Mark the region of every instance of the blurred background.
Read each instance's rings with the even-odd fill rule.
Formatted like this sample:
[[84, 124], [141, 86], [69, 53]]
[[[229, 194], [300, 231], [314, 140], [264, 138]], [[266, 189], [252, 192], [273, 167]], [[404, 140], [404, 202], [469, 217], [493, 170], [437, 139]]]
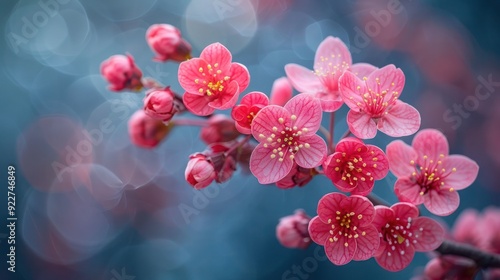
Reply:
[[[260, 90], [268, 94], [275, 79], [285, 75], [283, 65], [294, 62], [312, 69], [315, 48], [328, 35], [339, 37], [350, 47], [354, 62], [368, 62], [380, 67], [392, 63], [404, 70], [407, 84], [401, 98], [421, 111], [423, 128], [432, 127], [443, 131], [449, 139], [451, 152], [466, 155], [480, 163], [479, 177], [471, 187], [460, 192], [462, 204], [455, 214], [440, 220], [451, 226], [460, 211], [469, 208], [481, 209], [500, 204], [500, 84], [499, 49], [500, 5], [498, 1], [328, 0], [205, 0], [177, 1], [145, 0], [53, 0], [29, 1], [2, 1], [0, 26], [3, 33], [0, 51], [1, 162], [0, 181], [5, 188], [0, 191], [0, 279], [101, 279], [105, 280], [236, 279], [407, 279], [419, 274], [429, 258], [419, 252], [410, 267], [401, 272], [391, 273], [382, 269], [372, 260], [337, 267], [325, 260], [323, 250], [314, 244], [307, 250], [293, 250], [282, 247], [275, 238], [275, 227], [279, 219], [300, 207], [313, 217], [320, 196], [335, 190], [327, 179], [317, 177], [308, 186], [284, 191], [272, 186], [262, 186], [252, 177], [239, 171], [229, 183], [211, 186], [203, 191], [194, 191], [183, 179], [188, 154], [205, 149], [198, 137], [198, 128], [175, 129], [157, 149], [145, 150], [131, 145], [127, 132], [127, 120], [141, 105], [142, 95], [125, 92], [117, 94], [109, 91], [99, 72], [100, 63], [113, 54], [131, 53], [146, 77], [152, 77], [180, 92], [177, 76], [178, 63], [153, 63], [154, 55], [145, 42], [145, 31], [153, 23], [167, 23], [177, 26], [192, 46], [196, 57], [207, 44], [219, 41], [232, 51], [234, 61], [246, 64], [252, 77], [248, 91]], [[7, 168], [10, 164], [16, 167], [16, 273], [7, 272], [7, 229], [3, 224], [7, 217]], [[376, 184], [374, 192], [390, 202], [397, 201], [391, 189], [396, 178], [391, 175]], [[337, 114], [335, 133], [338, 138], [346, 130], [345, 105]], [[372, 142], [384, 148], [392, 140], [379, 133]], [[104, 121], [109, 129], [99, 135], [94, 133]]]

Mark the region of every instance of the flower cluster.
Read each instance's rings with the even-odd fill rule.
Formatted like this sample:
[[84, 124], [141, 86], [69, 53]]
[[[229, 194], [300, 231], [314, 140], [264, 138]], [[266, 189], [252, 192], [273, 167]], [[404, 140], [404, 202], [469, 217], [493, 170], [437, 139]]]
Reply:
[[[452, 214], [459, 206], [458, 190], [464, 189], [473, 183], [478, 173], [478, 165], [472, 160], [462, 155], [449, 155], [448, 141], [442, 133], [433, 129], [424, 129], [416, 134], [410, 147], [401, 140], [392, 141], [385, 150], [363, 141], [376, 137], [378, 130], [391, 137], [411, 136], [420, 129], [420, 114], [415, 108], [401, 100], [406, 78], [403, 71], [392, 64], [380, 67], [364, 63], [353, 64], [350, 52], [339, 38], [328, 37], [319, 45], [314, 58], [313, 71], [296, 64], [284, 65], [286, 76], [276, 79], [269, 94], [258, 91], [245, 92], [250, 85], [250, 73], [244, 65], [233, 61], [232, 53], [220, 43], [214, 43], [204, 48], [198, 57], [191, 57], [191, 45], [182, 38], [179, 29], [167, 24], [155, 24], [148, 29], [146, 38], [158, 62], [174, 61], [180, 63], [178, 70], [178, 82], [184, 93], [180, 95], [171, 90], [176, 85], [164, 86], [150, 78], [143, 78], [131, 55], [113, 56], [101, 64], [101, 71], [113, 91], [146, 89], [142, 110], [135, 113], [130, 120], [129, 129], [132, 142], [142, 147], [155, 148], [169, 133], [174, 126], [185, 125], [201, 126], [200, 139], [208, 145], [205, 151], [190, 154], [185, 171], [185, 179], [194, 189], [202, 189], [213, 183], [226, 182], [232, 177], [239, 166], [250, 171], [260, 184], [273, 184], [282, 189], [307, 186], [317, 175], [324, 175], [339, 192], [328, 193], [319, 200], [316, 216], [311, 219], [302, 209], [282, 219], [276, 229], [277, 238], [283, 246], [293, 248], [306, 248], [313, 242], [323, 246], [329, 260], [337, 265], [374, 258], [379, 265], [389, 271], [400, 271], [412, 262], [415, 252], [427, 252], [437, 249], [444, 240], [445, 232], [442, 226], [431, 218], [419, 216], [418, 205], [423, 204], [433, 214], [443, 216]], [[393, 189], [399, 201], [390, 206], [372, 204], [372, 195], [377, 181], [384, 179], [390, 171], [398, 178]], [[349, 130], [334, 144], [334, 114], [344, 103], [349, 109], [346, 119]], [[498, 244], [497, 236], [485, 229], [490, 237], [472, 245], [494, 252], [500, 249], [486, 243]], [[330, 130], [325, 129], [322, 125], [323, 114], [331, 116]], [[448, 267], [449, 261], [439, 258], [432, 266]], [[195, 117], [181, 118], [176, 116], [190, 112]], [[294, 97], [293, 88], [299, 92]]]

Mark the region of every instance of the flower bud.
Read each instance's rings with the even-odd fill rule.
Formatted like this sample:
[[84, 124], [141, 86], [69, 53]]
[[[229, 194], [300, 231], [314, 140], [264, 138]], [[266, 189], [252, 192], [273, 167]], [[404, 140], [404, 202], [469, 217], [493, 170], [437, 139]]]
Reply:
[[166, 122], [168, 121], [179, 111], [177, 103], [178, 102], [175, 97], [175, 93], [168, 87], [164, 89], [154, 89], [148, 92], [144, 100], [144, 110], [147, 115], [153, 118]]
[[293, 92], [292, 86], [289, 81], [287, 77], [282, 77], [280, 78], [275, 80], [273, 84], [270, 96], [270, 104], [272, 105], [276, 105], [283, 106], [291, 99]]
[[114, 55], [102, 62], [100, 68], [101, 74], [110, 84], [109, 89], [113, 91], [120, 91], [126, 89], [137, 91], [141, 89], [142, 85], [141, 81], [142, 73], [140, 69], [135, 65], [133, 58], [130, 54], [125, 55]]
[[313, 168], [305, 168], [298, 166], [296, 163], [287, 176], [275, 183], [278, 188], [285, 189], [291, 188], [297, 186], [301, 187], [305, 185], [311, 181], [315, 175], [319, 173]]
[[310, 245], [312, 241], [309, 235], [308, 230], [308, 224], [311, 219], [303, 210], [299, 209], [292, 215], [281, 218], [279, 223], [276, 228], [276, 235], [278, 240], [284, 247], [291, 248], [296, 248], [305, 249]]
[[187, 165], [185, 172], [185, 177], [186, 181], [190, 184], [196, 189], [201, 189], [206, 187], [210, 185], [215, 179], [217, 175], [216, 174], [213, 163], [204, 155], [200, 153], [190, 155], [190, 159]]
[[165, 138], [169, 131], [173, 128], [173, 124], [165, 125], [162, 121], [152, 118], [145, 114], [144, 110], [139, 110], [133, 114], [128, 122], [129, 134], [131, 141], [136, 145], [145, 148], [154, 148]]
[[185, 61], [190, 58], [191, 49], [191, 45], [181, 37], [181, 32], [174, 26], [167, 24], [154, 24], [147, 29], [146, 36], [146, 41], [150, 47], [157, 55], [154, 60], [163, 62], [170, 59], [179, 62]]
[[222, 114], [212, 115], [208, 121], [208, 125], [202, 128], [200, 134], [201, 139], [206, 143], [210, 144], [218, 142], [226, 142], [231, 141], [235, 139], [240, 135], [239, 131], [235, 128], [235, 122], [230, 118]]

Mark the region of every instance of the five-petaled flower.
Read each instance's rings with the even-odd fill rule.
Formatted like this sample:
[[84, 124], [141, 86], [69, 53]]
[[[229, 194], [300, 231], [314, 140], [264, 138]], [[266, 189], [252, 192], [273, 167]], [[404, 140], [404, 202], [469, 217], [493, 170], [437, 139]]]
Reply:
[[286, 64], [285, 71], [292, 86], [300, 92], [312, 94], [321, 100], [322, 110], [328, 112], [332, 112], [337, 110], [342, 106], [343, 102], [339, 94], [339, 88], [338, 81], [342, 74], [347, 70], [364, 74], [369, 73], [377, 68], [365, 63], [352, 65], [352, 60], [350, 52], [344, 43], [338, 38], [329, 36], [321, 42], [316, 51], [314, 63], [314, 72], [302, 66], [295, 64]]
[[367, 76], [361, 78], [351, 72], [346, 72], [339, 78], [339, 90], [343, 100], [350, 109], [347, 116], [347, 121], [350, 131], [359, 138], [366, 139], [374, 138], [377, 132], [377, 129], [390, 136], [395, 137], [407, 136], [413, 134], [419, 129], [421, 121], [419, 112], [412, 106], [399, 100], [398, 99], [404, 86], [405, 80], [404, 73], [393, 65], [388, 65], [380, 69], [377, 69]]
[[231, 113], [232, 118], [236, 121], [235, 125], [237, 130], [241, 133], [246, 134], [251, 134], [251, 125], [256, 114], [263, 108], [269, 104], [269, 99], [264, 93], [260, 92], [251, 92], [243, 96], [240, 104], [234, 107]]
[[334, 184], [338, 189], [344, 192], [350, 192], [354, 194], [366, 196], [371, 192], [374, 186], [375, 180], [379, 180], [385, 177], [389, 170], [389, 164], [386, 156], [381, 149], [373, 145], [367, 145], [357, 138], [345, 138], [338, 143], [335, 148], [335, 152], [327, 158], [323, 164], [324, 173]]
[[179, 82], [186, 92], [183, 97], [184, 104], [194, 114], [202, 116], [212, 114], [216, 109], [223, 110], [233, 107], [236, 103], [240, 93], [246, 89], [249, 83], [250, 77], [247, 68], [241, 64], [232, 62], [232, 56], [228, 49], [219, 43], [215, 43], [206, 47], [201, 53], [200, 58], [195, 58], [182, 62], [179, 67], [178, 76]]
[[276, 182], [285, 177], [290, 171], [294, 165], [294, 161], [299, 166], [306, 168], [312, 168], [320, 166], [326, 156], [327, 149], [325, 141], [322, 138], [315, 134], [320, 126], [322, 114], [320, 101], [308, 95], [301, 94], [296, 96], [286, 103], [284, 107], [274, 105], [270, 105], [260, 110], [253, 120], [251, 129], [252, 135], [261, 143], [253, 150], [250, 160], [250, 170], [262, 185]]
[[355, 195], [348, 197], [340, 193], [329, 193], [322, 197], [319, 202], [317, 211], [319, 215], [312, 219], [309, 225], [309, 232], [312, 240], [318, 244], [324, 246], [325, 252], [330, 261], [337, 265], [343, 265], [348, 263], [352, 260], [360, 261], [370, 259], [378, 249], [380, 241], [377, 229], [372, 224], [375, 214], [375, 209], [372, 203], [365, 197]]
[[443, 242], [445, 233], [443, 228], [438, 222], [426, 217], [419, 217], [419, 211], [415, 205], [408, 203], [397, 203], [390, 207], [382, 206], [375, 206], [375, 217], [373, 223], [379, 232], [380, 240], [380, 246], [375, 255], [375, 258], [378, 264], [389, 271], [398, 271], [403, 269], [409, 265], [414, 257], [415, 251], [424, 252], [435, 250]]
[[434, 129], [425, 129], [416, 134], [411, 147], [400, 140], [392, 141], [387, 147], [386, 151], [391, 171], [398, 179], [395, 184], [395, 192], [400, 201], [408, 202], [418, 205], [423, 203], [430, 212], [436, 215], [445, 216], [454, 212], [459, 207], [459, 194], [455, 191], [463, 189], [472, 184], [477, 176], [479, 167], [476, 162], [467, 157], [460, 155], [449, 155], [449, 149], [446, 137], [440, 132]]

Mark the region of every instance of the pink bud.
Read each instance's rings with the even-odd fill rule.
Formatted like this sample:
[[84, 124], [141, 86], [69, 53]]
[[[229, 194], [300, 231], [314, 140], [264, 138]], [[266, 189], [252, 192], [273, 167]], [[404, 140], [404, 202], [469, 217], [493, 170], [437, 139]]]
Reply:
[[308, 247], [312, 242], [308, 232], [308, 224], [311, 219], [303, 210], [299, 209], [292, 215], [281, 218], [279, 223], [276, 228], [276, 235], [278, 240], [284, 247], [291, 248], [297, 248], [304, 249]]
[[163, 62], [170, 59], [179, 62], [185, 61], [190, 58], [191, 49], [191, 45], [181, 37], [181, 32], [174, 26], [167, 24], [154, 24], [147, 29], [146, 36], [146, 41], [150, 47], [157, 55], [154, 60]]
[[186, 181], [190, 184], [196, 189], [201, 189], [206, 187], [210, 185], [214, 181], [216, 177], [216, 173], [214, 169], [214, 166], [208, 159], [205, 155], [199, 153], [191, 155], [185, 171], [185, 177]]
[[141, 89], [142, 85], [141, 81], [142, 73], [140, 69], [135, 65], [133, 58], [130, 54], [125, 55], [114, 55], [102, 62], [100, 68], [101, 74], [110, 84], [109, 89], [113, 91], [120, 91], [126, 89], [137, 91]]
[[145, 114], [144, 110], [137, 110], [131, 117], [128, 123], [129, 133], [132, 143], [138, 146], [145, 148], [153, 148], [157, 146], [166, 136], [171, 129], [172, 129], [173, 125], [165, 125], [162, 121], [152, 118]]
[[175, 94], [168, 86], [164, 89], [154, 89], [148, 92], [144, 100], [144, 110], [147, 115], [153, 118], [166, 122], [168, 121], [179, 111], [176, 102], [178, 102], [175, 98]]
[[230, 118], [222, 114], [212, 115], [208, 121], [208, 125], [202, 128], [200, 134], [201, 139], [206, 143], [210, 144], [218, 142], [226, 142], [231, 141], [235, 139], [240, 135], [241, 135], [235, 126], [235, 122]]
[[272, 105], [276, 105], [283, 106], [291, 99], [293, 91], [292, 87], [287, 77], [282, 77], [274, 81], [270, 96], [270, 104]]
[[278, 188], [285, 189], [291, 188], [297, 186], [301, 187], [305, 185], [311, 181], [314, 176], [318, 174], [314, 168], [305, 168], [298, 166], [296, 163], [287, 176], [275, 183]]

